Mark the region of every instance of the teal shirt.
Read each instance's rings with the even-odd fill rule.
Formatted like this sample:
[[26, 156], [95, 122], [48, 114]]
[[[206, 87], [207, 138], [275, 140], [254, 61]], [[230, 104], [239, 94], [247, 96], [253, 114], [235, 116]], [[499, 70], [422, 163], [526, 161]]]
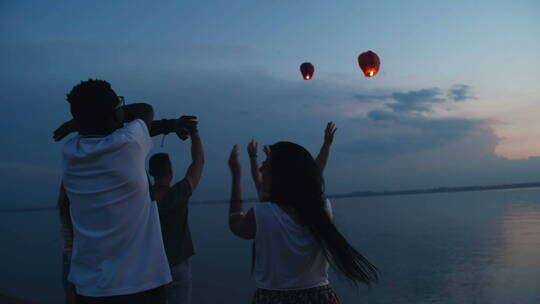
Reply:
[[191, 186], [187, 179], [183, 179], [169, 188], [164, 198], [157, 203], [159, 212], [163, 240], [166, 253], [170, 266], [172, 267], [177, 265], [184, 260], [194, 255], [194, 250], [188, 220], [188, 202], [192, 192]]

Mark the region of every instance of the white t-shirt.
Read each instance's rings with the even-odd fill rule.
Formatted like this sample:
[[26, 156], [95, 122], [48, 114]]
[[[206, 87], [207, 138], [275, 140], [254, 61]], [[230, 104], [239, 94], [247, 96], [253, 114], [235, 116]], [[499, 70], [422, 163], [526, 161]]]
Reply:
[[98, 297], [131, 294], [151, 289], [165, 284], [171, 281], [170, 271], [164, 250], [157, 207], [150, 197], [148, 180], [145, 168], [145, 159], [153, 145], [146, 124], [138, 119], [126, 124], [106, 137], [84, 138], [77, 135], [65, 143], [63, 150], [63, 184], [70, 202], [70, 211], [73, 224], [74, 236], [71, 266], [68, 280], [75, 284], [78, 295]]
[[[254, 275], [257, 288], [272, 290], [287, 290], [304, 289], [321, 286], [328, 284], [328, 271], [329, 265], [321, 249], [309, 229], [297, 223], [275, 203], [255, 203], [254, 208], [256, 223], [255, 252], [255, 260]], [[327, 199], [326, 206], [330, 217], [332, 217], [331, 205]]]

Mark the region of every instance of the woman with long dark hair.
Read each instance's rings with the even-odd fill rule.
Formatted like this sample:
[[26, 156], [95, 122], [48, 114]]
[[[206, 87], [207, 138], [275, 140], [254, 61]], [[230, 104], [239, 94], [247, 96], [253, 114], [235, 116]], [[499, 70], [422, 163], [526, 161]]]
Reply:
[[267, 152], [267, 158], [261, 166], [262, 180], [262, 191], [268, 194], [268, 203], [255, 204], [244, 216], [240, 183], [241, 172], [238, 157], [238, 145], [234, 146], [229, 159], [229, 164], [233, 179], [229, 218], [230, 229], [236, 235], [242, 238], [255, 240], [254, 261], [254, 275], [257, 288], [252, 303], [339, 303], [337, 296], [328, 281], [328, 269], [329, 265], [353, 284], [362, 283], [369, 285], [378, 282], [378, 273], [376, 268], [344, 238], [333, 223], [331, 205], [324, 195], [324, 183], [320, 169], [308, 151], [299, 145], [289, 142], [279, 142], [270, 146]]

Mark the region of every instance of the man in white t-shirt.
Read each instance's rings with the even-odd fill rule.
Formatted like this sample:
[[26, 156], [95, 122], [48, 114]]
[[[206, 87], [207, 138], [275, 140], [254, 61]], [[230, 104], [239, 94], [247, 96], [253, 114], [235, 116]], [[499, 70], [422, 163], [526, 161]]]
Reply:
[[70, 271], [68, 279], [76, 286], [76, 303], [165, 303], [164, 286], [172, 280], [163, 244], [157, 207], [151, 196], [145, 165], [145, 159], [152, 146], [151, 136], [173, 132], [181, 133], [196, 123], [193, 119], [181, 119], [153, 121], [153, 108], [147, 104], [137, 104], [123, 105], [123, 98], [117, 96], [107, 81], [89, 79], [74, 87], [68, 95], [73, 120], [67, 122], [54, 132], [54, 137], [57, 141], [75, 130], [79, 133], [65, 143], [62, 153], [63, 165], [63, 177], [60, 197], [69, 200], [74, 236]]

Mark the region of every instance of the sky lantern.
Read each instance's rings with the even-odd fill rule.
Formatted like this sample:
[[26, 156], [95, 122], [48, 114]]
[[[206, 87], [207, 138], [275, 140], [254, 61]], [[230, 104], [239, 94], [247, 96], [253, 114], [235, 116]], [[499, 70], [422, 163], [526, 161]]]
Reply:
[[380, 65], [380, 60], [377, 54], [369, 50], [368, 51], [360, 54], [358, 58], [358, 63], [363, 72], [366, 78], [367, 77], [373, 77], [377, 75]]
[[313, 76], [314, 72], [314, 65], [308, 62], [305, 62], [300, 65], [300, 70], [305, 81], [306, 80], [310, 80]]

